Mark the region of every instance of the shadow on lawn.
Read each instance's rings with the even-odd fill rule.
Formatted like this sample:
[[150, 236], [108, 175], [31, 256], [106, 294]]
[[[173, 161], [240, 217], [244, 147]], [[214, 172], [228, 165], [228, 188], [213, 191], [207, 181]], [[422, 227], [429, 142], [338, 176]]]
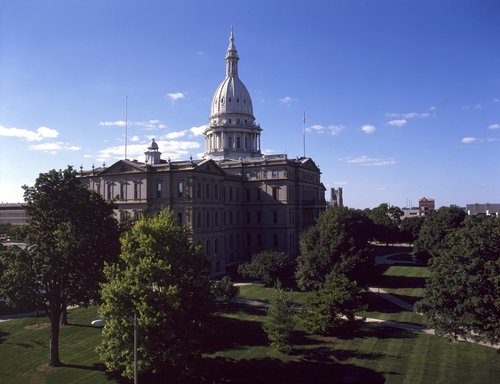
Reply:
[[426, 279], [424, 277], [420, 277], [414, 276], [415, 277], [401, 276], [387, 276], [385, 275], [380, 278], [379, 284], [381, 288], [424, 288]]
[[268, 357], [263, 359], [243, 360], [236, 360], [218, 357], [210, 359], [204, 359], [200, 372], [203, 372], [198, 382], [209, 383], [239, 383], [243, 384], [276, 383], [299, 384], [306, 383], [375, 383], [384, 383], [385, 379], [382, 375], [370, 369], [350, 364], [340, 364], [334, 361], [335, 355], [328, 359], [322, 349], [318, 354], [311, 353], [304, 358], [298, 361], [284, 362], [278, 359]]
[[0, 344], [3, 343], [10, 334], [9, 332], [0, 331]]

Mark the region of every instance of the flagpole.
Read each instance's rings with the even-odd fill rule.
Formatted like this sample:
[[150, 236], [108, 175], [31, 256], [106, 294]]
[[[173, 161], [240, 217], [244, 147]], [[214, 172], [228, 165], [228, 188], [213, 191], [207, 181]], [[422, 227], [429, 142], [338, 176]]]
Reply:
[[305, 112], [303, 112], [303, 153], [304, 159], [306, 156], [306, 144], [305, 127]]
[[126, 96], [125, 105], [125, 145], [125, 160], [127, 160], [127, 153], [128, 135], [128, 96]]

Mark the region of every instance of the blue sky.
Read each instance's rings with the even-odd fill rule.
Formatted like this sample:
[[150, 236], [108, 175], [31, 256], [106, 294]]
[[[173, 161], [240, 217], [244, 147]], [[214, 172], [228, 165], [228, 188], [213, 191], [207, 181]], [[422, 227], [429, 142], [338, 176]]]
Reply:
[[306, 113], [306, 153], [319, 165], [326, 188], [342, 186], [346, 205], [357, 208], [373, 207], [383, 202], [404, 207], [424, 196], [436, 198], [436, 206], [480, 202], [500, 202], [500, 2], [496, 0], [413, 1], [389, 0], [232, 1], [32, 0], [0, 0], [0, 202], [22, 202], [22, 184], [33, 185], [39, 173], [72, 165], [77, 168], [112, 163], [124, 156], [125, 97], [128, 101], [128, 157], [143, 161], [147, 144], [156, 137], [164, 158], [185, 159], [198, 156], [204, 152], [203, 127], [208, 121], [212, 96], [225, 74], [225, 62], [230, 26], [234, 25], [235, 43], [240, 57], [239, 74], [252, 96], [256, 120], [263, 127], [262, 146], [266, 153], [287, 153], [292, 158], [303, 154], [302, 113]]

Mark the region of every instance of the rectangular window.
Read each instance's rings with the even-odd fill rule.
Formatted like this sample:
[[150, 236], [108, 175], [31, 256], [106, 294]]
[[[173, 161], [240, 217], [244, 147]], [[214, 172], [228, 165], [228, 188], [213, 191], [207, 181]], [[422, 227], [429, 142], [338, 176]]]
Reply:
[[134, 183], [134, 198], [135, 200], [139, 200], [141, 197], [141, 184], [139, 183]]
[[250, 220], [251, 220], [250, 216], [250, 212], [248, 212], [246, 213], [247, 219], [247, 224], [250, 224]]
[[156, 185], [156, 197], [159, 198], [162, 196], [162, 186], [161, 182], [158, 182]]
[[219, 198], [219, 186], [220, 185], [216, 184], [214, 186], [214, 198], [217, 199]]
[[272, 190], [272, 195], [273, 199], [278, 200], [279, 197], [278, 193], [278, 189], [277, 187], [273, 187]]
[[177, 215], [177, 224], [180, 226], [184, 225], [183, 224], [183, 216], [182, 212], [178, 212]]
[[107, 198], [108, 200], [112, 200], [113, 198], [113, 184], [109, 183], [107, 185]]
[[276, 249], [278, 246], [278, 236], [277, 234], [273, 234], [273, 245]]
[[183, 183], [184, 182], [181, 181], [177, 182], [177, 196], [179, 197], [183, 197], [184, 188]]
[[273, 223], [276, 224], [278, 223], [278, 214], [275, 210], [273, 213]]
[[206, 185], [206, 194], [205, 194], [207, 199], [211, 198], [210, 197], [210, 185], [208, 182]]
[[272, 170], [272, 178], [277, 178], [278, 175], [277, 170]]
[[126, 191], [127, 187], [126, 183], [121, 183], [120, 186], [120, 200], [126, 200]]
[[257, 212], [257, 223], [259, 223], [260, 225], [261, 221], [261, 213], [259, 212]]
[[233, 197], [233, 191], [232, 187], [229, 187], [229, 201], [232, 201]]
[[250, 191], [248, 188], [246, 191], [246, 200], [249, 201], [250, 201]]
[[198, 182], [197, 185], [197, 197], [200, 198], [201, 198], [202, 192], [202, 187], [200, 182]]

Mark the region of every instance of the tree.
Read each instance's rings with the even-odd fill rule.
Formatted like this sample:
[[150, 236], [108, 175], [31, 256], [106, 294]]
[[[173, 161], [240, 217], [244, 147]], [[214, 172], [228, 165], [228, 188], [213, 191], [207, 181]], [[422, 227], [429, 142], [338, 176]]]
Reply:
[[284, 290], [278, 280], [278, 282], [270, 299], [269, 306], [266, 313], [266, 317], [263, 323], [263, 328], [270, 342], [271, 347], [276, 350], [281, 352], [288, 353], [291, 351], [290, 338], [295, 326], [295, 321], [294, 308], [291, 293]]
[[309, 331], [322, 334], [329, 335], [342, 326], [353, 326], [355, 323], [355, 313], [363, 308], [360, 293], [360, 289], [354, 281], [350, 281], [345, 275], [332, 272], [327, 277], [325, 282], [308, 303], [303, 308], [301, 315], [305, 328]]
[[372, 264], [370, 246], [368, 242], [370, 221], [363, 212], [343, 207], [329, 207], [319, 217], [316, 224], [303, 232], [300, 237], [300, 254], [297, 259], [296, 278], [299, 289], [317, 289], [322, 285], [327, 275], [334, 270], [340, 274], [344, 274], [350, 279], [361, 281], [365, 278], [369, 268]]
[[289, 272], [290, 260], [288, 256], [282, 252], [268, 250], [253, 255], [250, 262], [242, 264], [238, 267], [238, 272], [243, 276], [260, 279], [262, 279], [267, 286], [271, 286], [275, 283], [277, 279], [283, 280], [286, 276], [286, 273]]
[[52, 170], [39, 175], [33, 187], [24, 186], [25, 208], [28, 220], [27, 233], [27, 247], [25, 251], [17, 251], [10, 254], [4, 261], [5, 270], [0, 283], [4, 293], [12, 303], [25, 304], [28, 297], [33, 296], [33, 301], [37, 303], [43, 302], [47, 304], [51, 326], [49, 365], [56, 366], [61, 364], [59, 356], [59, 324], [61, 315], [68, 304], [87, 304], [98, 297], [99, 282], [103, 279], [102, 270], [105, 261], [116, 259], [119, 249], [119, 233], [112, 206], [104, 201], [98, 194], [90, 191], [81, 183], [71, 166], [63, 171]]
[[425, 217], [421, 216], [422, 217], [417, 216], [411, 217], [403, 219], [400, 226], [401, 232], [401, 241], [410, 243], [410, 245], [415, 242], [418, 237], [421, 228], [425, 220]]
[[119, 263], [106, 265], [105, 270], [106, 281], [102, 286], [102, 303], [98, 311], [106, 321], [102, 335], [102, 341], [98, 350], [108, 370], [117, 371], [130, 379], [133, 375], [133, 334], [134, 314], [137, 319], [139, 370], [140, 374], [161, 374], [167, 371], [186, 372], [192, 367], [201, 355], [200, 346], [202, 338], [207, 331], [206, 326], [213, 308], [208, 276], [209, 262], [190, 241], [190, 228], [178, 226], [174, 215], [169, 211], [162, 211], [158, 215], [139, 219], [121, 238], [122, 249]]
[[402, 210], [399, 207], [393, 206], [383, 203], [370, 211], [369, 216], [370, 219], [373, 223], [373, 236], [376, 240], [384, 243], [387, 245], [392, 242], [393, 243], [399, 241], [399, 229], [401, 222], [401, 218], [404, 214]]
[[467, 217], [461, 227], [448, 234], [441, 249], [440, 253], [433, 256], [429, 263], [430, 276], [427, 280], [423, 299], [416, 304], [416, 310], [423, 312], [425, 316], [429, 318], [432, 326], [438, 334], [456, 338], [460, 337], [494, 344], [500, 342], [500, 219], [489, 217]]
[[413, 257], [415, 261], [421, 264], [426, 265], [431, 257], [440, 253], [444, 245], [447, 234], [453, 231], [457, 228], [461, 226], [466, 216], [465, 212], [461, 208], [454, 206], [449, 207], [442, 207], [437, 210], [432, 212], [426, 219], [422, 225], [417, 239], [414, 244]]
[[234, 285], [230, 278], [227, 276], [225, 276], [220, 279], [212, 281], [211, 284], [211, 293], [213, 298], [215, 302], [221, 304], [226, 305], [237, 297], [239, 292], [239, 287]]

